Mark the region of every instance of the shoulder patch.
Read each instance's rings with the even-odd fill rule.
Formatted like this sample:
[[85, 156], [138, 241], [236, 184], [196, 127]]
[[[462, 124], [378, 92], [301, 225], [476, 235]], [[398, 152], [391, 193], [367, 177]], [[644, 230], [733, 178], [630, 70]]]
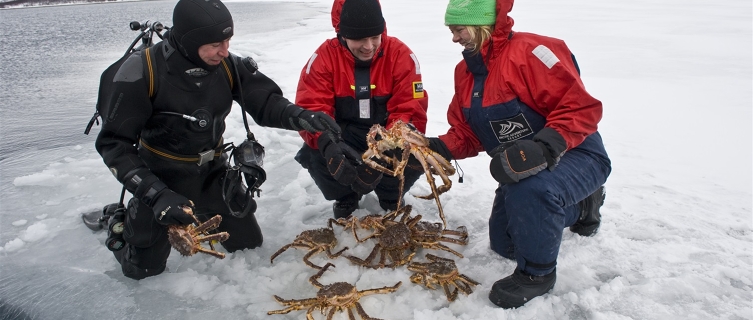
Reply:
[[424, 98], [424, 93], [422, 81], [412, 82], [413, 98], [416, 99]]
[[112, 82], [134, 82], [143, 78], [143, 66], [142, 59], [141, 55], [142, 51], [137, 51], [130, 55], [124, 63], [120, 67], [114, 77]]
[[531, 52], [550, 69], [556, 64], [559, 60], [553, 52], [547, 47], [543, 45], [539, 45]]

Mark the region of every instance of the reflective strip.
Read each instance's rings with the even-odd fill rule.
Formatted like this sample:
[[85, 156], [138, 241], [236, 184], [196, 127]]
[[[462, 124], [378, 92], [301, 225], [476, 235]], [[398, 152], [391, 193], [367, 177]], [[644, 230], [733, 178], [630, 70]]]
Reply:
[[145, 53], [147, 61], [147, 65], [149, 73], [149, 96], [151, 99], [154, 95], [154, 86], [153, 75], [153, 71], [150, 48], [145, 49]]
[[417, 58], [414, 53], [411, 53], [410, 56], [414, 62], [416, 71], [416, 74], [419, 75], [421, 74], [420, 65]]
[[229, 81], [231, 91], [233, 88], [233, 79], [232, 74], [224, 58], [222, 61], [222, 64], [227, 74]]
[[317, 57], [318, 56], [315, 52], [311, 57], [307, 65], [306, 72], [306, 74], [308, 74], [310, 73], [310, 69], [314, 61]]
[[543, 45], [539, 45], [531, 52], [540, 60], [550, 69], [556, 64], [559, 60], [553, 52], [547, 47]]

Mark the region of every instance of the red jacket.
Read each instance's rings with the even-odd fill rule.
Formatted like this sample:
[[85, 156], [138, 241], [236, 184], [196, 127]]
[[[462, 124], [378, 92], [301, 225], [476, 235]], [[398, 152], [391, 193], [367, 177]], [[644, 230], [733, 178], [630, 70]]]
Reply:
[[[385, 31], [382, 35], [382, 42], [370, 64], [369, 77], [371, 88], [371, 97], [372, 119], [353, 119], [345, 114], [358, 112], [359, 104], [355, 97], [355, 59], [351, 52], [336, 38], [326, 40], [315, 52], [301, 71], [296, 96], [296, 104], [308, 110], [325, 112], [334, 118], [343, 127], [344, 135], [350, 134], [351, 139], [358, 139], [365, 147], [365, 133], [373, 124], [378, 123], [388, 128], [397, 120], [413, 123], [420, 132], [425, 132], [427, 118], [428, 96], [423, 87], [419, 63], [412, 51], [399, 39], [388, 36]], [[345, 0], [335, 0], [332, 11], [332, 26], [338, 31], [340, 11]], [[317, 149], [317, 139], [319, 134], [312, 134], [301, 130], [301, 135], [310, 147]], [[382, 115], [384, 119], [379, 119], [377, 115]]]
[[[544, 119], [544, 126], [552, 128], [564, 137], [569, 149], [576, 147], [589, 135], [596, 132], [598, 123], [602, 116], [602, 103], [588, 94], [580, 78], [577, 66], [571, 52], [562, 40], [529, 33], [512, 32], [513, 19], [506, 14], [512, 10], [513, 0], [497, 0], [497, 17], [491, 40], [484, 44], [480, 53], [488, 72], [483, 88], [482, 108], [488, 108], [519, 101]], [[469, 71], [465, 59], [455, 67], [455, 92], [448, 109], [448, 123], [452, 126], [446, 134], [438, 137], [446, 144], [455, 160], [475, 156], [481, 151], [489, 151], [490, 142], [483, 144], [466, 118], [471, 106], [471, 99], [474, 83], [474, 75]]]

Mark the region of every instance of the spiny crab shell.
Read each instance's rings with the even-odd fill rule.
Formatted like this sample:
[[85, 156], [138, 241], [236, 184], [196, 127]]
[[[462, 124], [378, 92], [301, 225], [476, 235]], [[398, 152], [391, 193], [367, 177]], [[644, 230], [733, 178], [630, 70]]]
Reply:
[[[202, 223], [200, 223], [193, 213], [191, 207], [187, 206], [183, 206], [182, 208], [186, 214], [191, 215], [194, 219], [195, 223], [191, 225], [171, 225], [167, 227], [168, 240], [173, 248], [184, 256], [191, 256], [199, 252], [206, 253], [221, 259], [225, 257], [224, 253], [215, 251], [212, 241], [216, 241], [221, 242], [227, 240], [229, 236], [228, 232], [209, 233], [210, 230], [214, 230], [220, 225], [222, 218], [219, 214]], [[208, 242], [210, 248], [206, 248], [201, 245], [201, 242]]]

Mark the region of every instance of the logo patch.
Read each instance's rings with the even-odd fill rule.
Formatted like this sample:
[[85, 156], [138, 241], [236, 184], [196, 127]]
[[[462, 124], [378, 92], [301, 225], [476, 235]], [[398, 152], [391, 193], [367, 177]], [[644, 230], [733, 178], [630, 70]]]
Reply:
[[524, 115], [521, 113], [511, 118], [500, 120], [496, 120], [490, 121], [491, 128], [494, 130], [496, 137], [500, 143], [511, 142], [533, 134], [533, 130]]
[[230, 33], [232, 31], [232, 27], [228, 27], [222, 30], [222, 34], [226, 35]]
[[423, 85], [421, 81], [417, 81], [419, 82], [413, 82], [413, 98], [415, 99], [424, 98], [424, 92]]
[[208, 75], [210, 73], [209, 72], [202, 68], [193, 68], [185, 71], [186, 74], [192, 77], [196, 77], [196, 78], [200, 77], [204, 77]]

